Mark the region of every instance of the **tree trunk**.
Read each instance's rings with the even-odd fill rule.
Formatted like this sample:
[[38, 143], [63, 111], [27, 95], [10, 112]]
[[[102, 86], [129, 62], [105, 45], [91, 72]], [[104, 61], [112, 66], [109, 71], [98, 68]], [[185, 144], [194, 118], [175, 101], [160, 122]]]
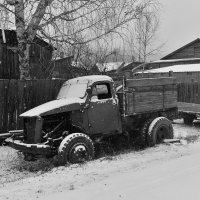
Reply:
[[19, 62], [20, 78], [21, 79], [25, 80], [30, 79], [30, 57], [29, 53], [30, 49], [30, 44], [29, 44], [25, 42], [23, 41], [25, 40], [20, 41], [18, 38], [19, 43], [18, 44], [18, 50]]
[[30, 54], [29, 56], [30, 51], [30, 47], [36, 35], [37, 29], [45, 13], [45, 11], [48, 5], [50, 5], [53, 0], [43, 0], [39, 1], [39, 3], [35, 12], [32, 17], [32, 18], [27, 27], [25, 26], [24, 7], [24, 0], [10, 0], [10, 4], [15, 6], [15, 20], [16, 30], [18, 42], [18, 49], [19, 61], [20, 79], [29, 79], [31, 78], [30, 61]]
[[28, 35], [25, 30], [25, 26], [24, 9], [24, 4], [23, 0], [16, 0], [14, 5], [15, 7], [15, 17], [16, 31], [18, 42], [18, 47], [19, 65], [20, 75], [20, 79], [30, 79], [30, 77], [29, 54], [30, 44], [29, 44], [27, 39], [28, 37]]

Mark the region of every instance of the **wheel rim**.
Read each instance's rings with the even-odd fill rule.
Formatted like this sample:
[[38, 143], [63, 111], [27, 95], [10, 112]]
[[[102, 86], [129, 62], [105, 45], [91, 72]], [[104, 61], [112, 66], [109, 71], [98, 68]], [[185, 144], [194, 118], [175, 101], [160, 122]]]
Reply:
[[169, 133], [168, 127], [164, 126], [160, 126], [157, 131], [156, 138], [156, 142], [159, 143], [163, 142], [163, 140], [167, 138]]
[[86, 144], [80, 143], [78, 144], [76, 144], [72, 146], [69, 153], [68, 158], [71, 163], [80, 163], [88, 160], [89, 158], [88, 150], [86, 146], [84, 145]]

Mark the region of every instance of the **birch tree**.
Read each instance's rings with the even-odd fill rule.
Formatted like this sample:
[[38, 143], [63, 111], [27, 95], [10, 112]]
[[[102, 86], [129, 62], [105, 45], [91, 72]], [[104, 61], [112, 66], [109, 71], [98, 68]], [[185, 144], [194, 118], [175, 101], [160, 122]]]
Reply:
[[144, 62], [148, 61], [151, 57], [157, 55], [165, 44], [158, 41], [158, 34], [160, 22], [159, 16], [160, 4], [157, 4], [157, 6], [152, 6], [151, 8], [149, 7], [144, 9], [142, 15], [138, 17], [138, 18], [135, 22], [134, 26], [130, 27], [126, 38], [126, 42], [130, 50], [129, 52], [130, 52], [134, 59], [135, 61], [135, 59], [141, 62]]
[[157, 44], [155, 47], [156, 36], [159, 26], [159, 18], [155, 15], [156, 14], [151, 12], [147, 12], [141, 16], [138, 20], [136, 24], [135, 31], [136, 41], [137, 45], [136, 47], [139, 59], [138, 57], [138, 59], [139, 61], [146, 62], [148, 57], [155, 55], [159, 52], [163, 45], [164, 44]]
[[20, 79], [30, 79], [30, 68], [29, 63], [30, 57], [29, 52], [30, 46], [37, 34], [38, 35], [47, 40], [54, 45], [64, 43], [70, 45], [85, 44], [101, 38], [109, 34], [114, 34], [120, 31], [125, 24], [141, 16], [146, 8], [150, 7], [155, 4], [155, 0], [3, 0], [0, 4], [0, 9], [8, 13], [9, 11], [9, 21], [15, 24], [18, 43], [18, 48], [20, 75]]

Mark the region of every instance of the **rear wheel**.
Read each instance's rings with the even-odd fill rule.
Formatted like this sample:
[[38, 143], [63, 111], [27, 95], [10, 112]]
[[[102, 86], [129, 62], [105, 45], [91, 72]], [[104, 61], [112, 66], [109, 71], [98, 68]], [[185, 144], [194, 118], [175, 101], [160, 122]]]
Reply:
[[141, 128], [140, 133], [141, 143], [142, 147], [146, 147], [148, 144], [148, 130], [150, 125], [153, 120], [153, 118], [148, 118], [150, 119], [146, 119], [142, 127]]
[[72, 163], [79, 163], [83, 162], [88, 161], [94, 158], [94, 146], [92, 141], [87, 135], [80, 133], [73, 133], [64, 138], [64, 139], [61, 143], [58, 152], [59, 163], [61, 164]]
[[148, 142], [149, 146], [154, 146], [155, 144], [162, 143], [164, 139], [172, 139], [173, 137], [173, 128], [171, 122], [167, 118], [163, 117], [158, 117], [153, 120], [149, 126], [148, 131]]

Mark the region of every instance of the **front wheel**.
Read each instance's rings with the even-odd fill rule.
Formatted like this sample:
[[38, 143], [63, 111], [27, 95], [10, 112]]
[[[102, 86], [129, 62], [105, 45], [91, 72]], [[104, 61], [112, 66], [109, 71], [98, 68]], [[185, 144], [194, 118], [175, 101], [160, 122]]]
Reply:
[[59, 147], [58, 152], [59, 163], [63, 165], [67, 163], [79, 163], [83, 162], [88, 161], [94, 158], [94, 146], [92, 140], [86, 135], [82, 133], [74, 133], [65, 137], [61, 143]]
[[173, 127], [171, 121], [164, 117], [158, 117], [153, 120], [149, 126], [148, 131], [148, 142], [149, 146], [154, 146], [155, 144], [162, 143], [164, 139], [173, 139]]

